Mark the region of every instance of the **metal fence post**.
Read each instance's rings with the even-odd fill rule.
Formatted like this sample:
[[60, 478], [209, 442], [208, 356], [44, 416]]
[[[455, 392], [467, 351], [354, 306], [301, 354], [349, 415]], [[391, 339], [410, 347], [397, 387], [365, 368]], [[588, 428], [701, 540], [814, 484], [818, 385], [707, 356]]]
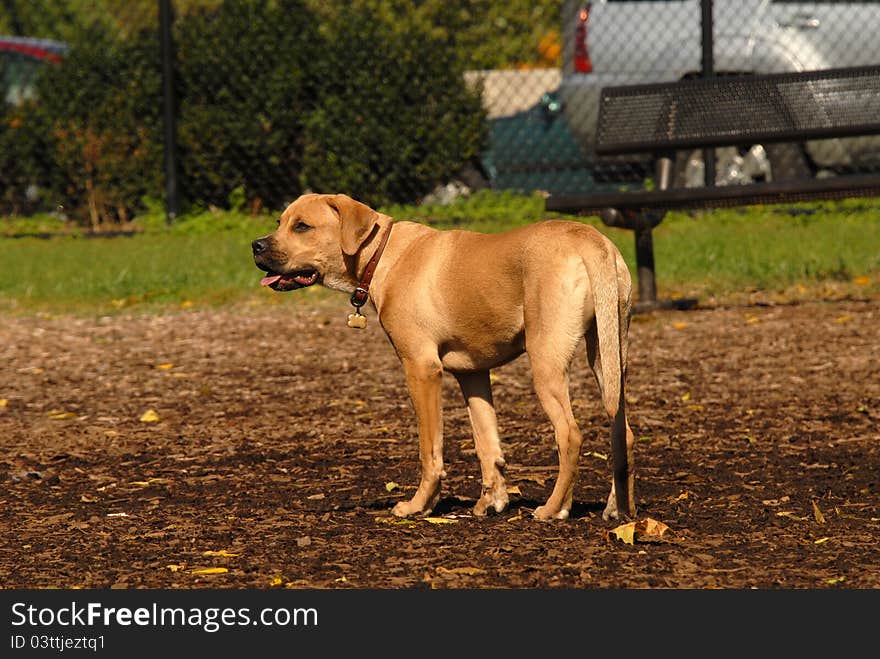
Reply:
[[179, 213], [179, 198], [178, 175], [176, 147], [176, 105], [174, 93], [174, 48], [171, 31], [173, 17], [171, 0], [159, 0], [160, 43], [161, 45], [164, 137], [166, 205], [166, 215], [168, 224], [172, 224]]
[[[701, 0], [701, 25], [702, 77], [707, 78], [714, 76], [714, 61], [713, 8], [714, 0]], [[703, 150], [704, 170], [704, 186], [710, 187], [715, 185], [715, 150], [707, 147]]]

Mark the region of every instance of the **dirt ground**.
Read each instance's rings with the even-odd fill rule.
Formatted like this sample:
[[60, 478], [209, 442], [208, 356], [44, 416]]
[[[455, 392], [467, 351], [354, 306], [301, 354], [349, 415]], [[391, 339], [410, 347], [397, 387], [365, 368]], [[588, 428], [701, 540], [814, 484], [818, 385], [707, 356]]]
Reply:
[[608, 430], [584, 356], [573, 376], [572, 396], [585, 438], [571, 519], [539, 523], [529, 515], [552, 490], [557, 459], [551, 429], [532, 390], [526, 357], [497, 370], [493, 380], [511, 491], [510, 510], [483, 520], [469, 515], [481, 487], [465, 409], [451, 377], [444, 382], [446, 479], [443, 498], [431, 518], [400, 522], [388, 517], [393, 503], [412, 494], [419, 476], [413, 414], [397, 359], [370, 311], [370, 326], [363, 333], [346, 328], [347, 300], [305, 301], [294, 293], [273, 305], [98, 318], [22, 316], [0, 318], [0, 584], [5, 588], [660, 588], [868, 589], [880, 586], [880, 299], [652, 312], [633, 318], [628, 393], [630, 420], [637, 437], [638, 514], [669, 526], [662, 538], [628, 544], [607, 533], [617, 525], [600, 519], [610, 481]]

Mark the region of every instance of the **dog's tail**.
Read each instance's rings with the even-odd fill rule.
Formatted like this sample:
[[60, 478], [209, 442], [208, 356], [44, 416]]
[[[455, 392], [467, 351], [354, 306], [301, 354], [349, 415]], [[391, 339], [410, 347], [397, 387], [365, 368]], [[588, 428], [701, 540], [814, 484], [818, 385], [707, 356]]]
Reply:
[[616, 517], [622, 513], [635, 517], [634, 479], [631, 437], [626, 420], [624, 385], [628, 346], [627, 339], [632, 300], [632, 286], [628, 268], [618, 250], [608, 241], [598, 261], [584, 259], [593, 293], [599, 359], [601, 363], [601, 387], [604, 405], [611, 421], [611, 445], [613, 472], [613, 489], [603, 518]]
[[621, 279], [628, 281], [629, 274], [625, 264], [614, 246], [610, 244], [598, 262], [591, 259], [584, 259], [593, 293], [599, 354], [601, 363], [603, 402], [609, 417], [615, 418], [622, 402], [626, 353], [626, 338], [631, 302], [631, 286], [621, 285]]

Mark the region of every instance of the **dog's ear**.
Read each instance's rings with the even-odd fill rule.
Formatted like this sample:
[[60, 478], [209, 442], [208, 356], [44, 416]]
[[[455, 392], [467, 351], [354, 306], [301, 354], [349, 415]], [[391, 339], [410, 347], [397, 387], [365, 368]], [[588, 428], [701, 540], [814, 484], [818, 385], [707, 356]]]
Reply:
[[379, 214], [372, 208], [343, 194], [337, 194], [330, 197], [328, 201], [329, 205], [336, 210], [340, 218], [341, 224], [341, 244], [344, 255], [352, 256], [358, 252], [363, 244], [368, 238], [379, 221]]

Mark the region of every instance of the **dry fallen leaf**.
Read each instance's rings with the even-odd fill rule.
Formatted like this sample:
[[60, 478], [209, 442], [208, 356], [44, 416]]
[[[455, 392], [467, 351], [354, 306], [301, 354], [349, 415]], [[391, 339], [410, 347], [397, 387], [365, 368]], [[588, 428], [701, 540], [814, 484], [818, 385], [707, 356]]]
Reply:
[[173, 572], [177, 572], [184, 569], [186, 565], [180, 564], [170, 564], [165, 567]]
[[859, 286], [866, 286], [870, 285], [871, 281], [870, 277], [866, 276], [858, 276], [853, 279], [853, 283]]
[[280, 577], [276, 576], [270, 580], [269, 585], [271, 587], [275, 587], [283, 585], [284, 581], [283, 577]]
[[669, 528], [667, 525], [651, 518], [647, 518], [640, 520], [623, 524], [606, 533], [606, 539], [611, 539], [612, 534], [627, 544], [633, 544], [637, 540], [643, 542], [657, 542], [661, 540], [663, 535]]
[[679, 321], [677, 322], [673, 322], [672, 325], [675, 329], [682, 329], [688, 326], [688, 322]]
[[8, 405], [8, 400], [5, 398], [0, 398], [0, 408], [6, 408]]
[[202, 568], [189, 571], [191, 574], [200, 575], [210, 575], [227, 573], [228, 569], [224, 567], [211, 567], [207, 568]]
[[50, 410], [47, 414], [50, 419], [57, 420], [61, 420], [73, 418], [77, 416], [76, 413], [59, 410]]
[[230, 552], [226, 550], [220, 550], [216, 551], [208, 550], [203, 552], [202, 556], [223, 557], [237, 557], [241, 554]]
[[430, 523], [435, 524], [450, 524], [457, 523], [458, 520], [445, 518], [441, 517], [424, 517], [423, 520]]
[[822, 537], [824, 538], [820, 538], [814, 541], [814, 544], [822, 544], [826, 542], [831, 538], [829, 537]]
[[160, 420], [159, 416], [155, 410], [149, 409], [142, 414], [139, 420], [146, 423], [154, 423]]
[[817, 502], [814, 499], [812, 502], [813, 514], [815, 521], [820, 524], [824, 524], [826, 520], [824, 516], [818, 506]]
[[506, 490], [508, 494], [521, 496], [523, 494], [518, 486], [508, 486]]
[[606, 534], [606, 538], [610, 539], [611, 534], [615, 535], [620, 540], [627, 544], [634, 545], [635, 531], [635, 522], [630, 522], [616, 527]]
[[389, 492], [390, 492], [398, 488], [399, 488], [399, 484], [393, 481], [392, 481], [385, 483], [385, 489]]
[[156, 364], [155, 369], [160, 370], [168, 370], [173, 368], [175, 364], [171, 363], [164, 363], [160, 364]]

